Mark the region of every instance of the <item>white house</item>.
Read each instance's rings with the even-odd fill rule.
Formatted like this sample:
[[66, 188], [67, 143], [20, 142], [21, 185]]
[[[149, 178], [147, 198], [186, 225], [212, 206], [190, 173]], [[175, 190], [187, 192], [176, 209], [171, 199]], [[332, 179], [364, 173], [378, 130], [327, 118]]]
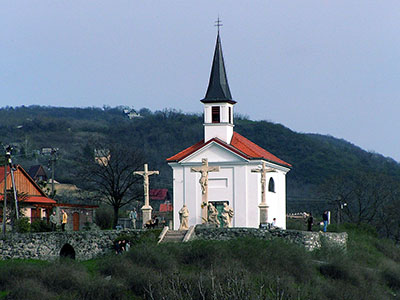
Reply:
[[209, 83], [205, 98], [201, 100], [204, 106], [204, 139], [188, 148], [167, 159], [168, 164], [173, 168], [173, 188], [174, 226], [176, 230], [179, 226], [179, 211], [183, 204], [187, 205], [190, 214], [189, 219], [189, 225], [201, 224], [201, 210], [202, 196], [201, 187], [199, 183], [200, 173], [191, 171], [192, 167], [200, 166], [203, 158], [207, 158], [210, 166], [219, 166], [221, 171], [208, 173], [208, 201], [213, 203], [220, 212], [225, 201], [233, 208], [235, 214], [232, 223], [232, 227], [260, 227], [260, 210], [258, 206], [261, 202], [261, 174], [251, 171], [260, 167], [263, 162], [276, 172], [267, 173], [266, 188], [266, 200], [268, 207], [268, 223], [275, 218], [278, 227], [286, 228], [286, 174], [290, 169], [291, 165], [275, 156], [234, 131], [233, 109], [236, 102], [232, 98], [227, 79], [222, 52], [220, 37], [218, 33]]

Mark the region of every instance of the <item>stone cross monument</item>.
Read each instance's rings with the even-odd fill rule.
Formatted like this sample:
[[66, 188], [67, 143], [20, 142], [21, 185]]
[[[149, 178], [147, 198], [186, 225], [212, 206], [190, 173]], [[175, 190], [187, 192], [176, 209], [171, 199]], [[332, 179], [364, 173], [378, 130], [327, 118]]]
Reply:
[[201, 186], [202, 192], [202, 202], [201, 206], [202, 210], [202, 222], [203, 224], [208, 222], [208, 173], [211, 172], [219, 172], [220, 169], [219, 166], [209, 167], [208, 164], [208, 159], [203, 157], [202, 162], [202, 166], [200, 167], [195, 167], [191, 168], [191, 172], [197, 172], [201, 173], [201, 176], [199, 182]]
[[258, 207], [259, 207], [260, 211], [260, 224], [267, 224], [268, 216], [268, 207], [266, 201], [266, 173], [276, 172], [277, 171], [271, 168], [267, 168], [265, 162], [262, 162], [262, 168], [252, 169], [251, 172], [260, 173], [261, 175], [261, 202]]
[[143, 207], [141, 208], [143, 215], [143, 226], [147, 221], [151, 220], [152, 207], [150, 206], [149, 201], [149, 176], [153, 175], [154, 174], [158, 175], [160, 171], [148, 171], [148, 164], [144, 164], [144, 171], [136, 171], [135, 170], [134, 175], [138, 175], [143, 176], [144, 181], [143, 185], [144, 189], [144, 197], [145, 203]]

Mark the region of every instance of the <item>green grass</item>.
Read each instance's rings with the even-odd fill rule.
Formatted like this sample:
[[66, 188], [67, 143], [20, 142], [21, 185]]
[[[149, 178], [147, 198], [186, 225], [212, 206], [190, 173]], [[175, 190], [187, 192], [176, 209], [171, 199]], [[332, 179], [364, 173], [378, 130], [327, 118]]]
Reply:
[[400, 249], [391, 241], [378, 238], [375, 232], [368, 226], [357, 226], [344, 224], [334, 230], [348, 232], [349, 240], [347, 250], [326, 245], [321, 250], [310, 252], [301, 247], [279, 239], [271, 241], [244, 238], [227, 241], [211, 241], [197, 240], [187, 243], [165, 243], [157, 246], [150, 236], [133, 246], [130, 251], [121, 255], [111, 255], [83, 262], [65, 260], [53, 262], [27, 261], [0, 261], [0, 299], [129, 299], [299, 299], [321, 299], [321, 294], [326, 299], [395, 299], [400, 292]]

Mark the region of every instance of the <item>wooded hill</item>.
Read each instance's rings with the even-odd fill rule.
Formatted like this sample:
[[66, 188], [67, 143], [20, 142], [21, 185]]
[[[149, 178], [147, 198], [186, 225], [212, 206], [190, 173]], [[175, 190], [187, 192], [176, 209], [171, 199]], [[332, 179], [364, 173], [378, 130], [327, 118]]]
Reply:
[[[102, 140], [114, 143], [119, 143], [142, 150], [151, 169], [160, 170], [160, 176], [152, 178], [152, 187], [168, 187], [172, 192], [172, 172], [165, 159], [199, 141], [203, 138], [203, 117], [199, 114], [186, 114], [173, 110], [168, 110], [152, 112], [145, 108], [138, 111], [142, 117], [129, 119], [123, 107], [83, 108], [64, 108], [33, 106], [25, 107], [13, 107], [0, 108], [0, 143], [14, 145], [14, 162], [22, 164], [27, 170], [31, 165], [40, 163], [46, 166], [50, 157], [39, 154], [41, 149], [47, 147], [59, 148], [59, 156], [56, 167], [55, 178], [58, 182], [79, 184], [73, 171], [77, 168], [77, 157], [85, 151], [93, 151], [91, 145], [93, 141]], [[241, 116], [236, 116], [234, 130], [294, 166], [287, 176], [288, 210], [312, 209], [317, 203], [325, 205], [325, 201], [319, 192], [319, 187], [335, 175], [357, 173], [361, 174], [372, 173], [387, 176], [394, 179], [400, 179], [400, 165], [392, 159], [375, 153], [368, 152], [344, 140], [322, 135], [297, 133], [281, 125], [265, 121], [253, 121]]]

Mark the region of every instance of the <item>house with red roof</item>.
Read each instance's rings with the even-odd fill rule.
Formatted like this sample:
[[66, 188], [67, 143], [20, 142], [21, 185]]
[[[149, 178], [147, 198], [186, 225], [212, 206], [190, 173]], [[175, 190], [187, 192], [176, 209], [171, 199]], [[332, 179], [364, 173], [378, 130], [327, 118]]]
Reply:
[[167, 188], [164, 188], [160, 189], [149, 189], [150, 204], [154, 211], [154, 212], [158, 211], [159, 212], [172, 211], [171, 197], [169, 192]]
[[[14, 169], [14, 176], [16, 189], [18, 194], [24, 194], [23, 199], [19, 199], [19, 204], [22, 209], [24, 216], [29, 218], [31, 222], [37, 219], [48, 218], [52, 209], [57, 202], [47, 196], [32, 178], [20, 165], [16, 165]], [[2, 218], [2, 213], [4, 197], [5, 169], [2, 165], [0, 168], [0, 218]], [[7, 191], [13, 191], [12, 183], [12, 179], [9, 165], [7, 168]], [[14, 200], [8, 199], [9, 202]]]
[[189, 225], [202, 224], [202, 192], [199, 180], [201, 176], [199, 172], [192, 172], [190, 168], [202, 166], [202, 159], [207, 158], [209, 166], [218, 166], [220, 171], [208, 173], [208, 202], [212, 203], [220, 213], [225, 202], [235, 211], [232, 223], [233, 227], [260, 227], [261, 219], [266, 217], [261, 214], [262, 192], [261, 173], [253, 171], [259, 169], [263, 165], [268, 168], [264, 185], [265, 191], [267, 222], [271, 223], [276, 218], [276, 226], [286, 229], [286, 174], [291, 170], [291, 165], [234, 131], [234, 116], [233, 112], [236, 102], [232, 98], [227, 79], [222, 50], [220, 36], [218, 31], [208, 88], [205, 97], [201, 101], [204, 106], [204, 139], [174, 155], [168, 158], [167, 162], [173, 170], [173, 186], [174, 228], [179, 228], [179, 211], [184, 204], [189, 209]]
[[[96, 205], [90, 205], [70, 203], [58, 203], [47, 196], [35, 181], [20, 165], [16, 165], [13, 170], [16, 189], [18, 195], [24, 195], [18, 201], [19, 206], [22, 210], [23, 217], [28, 217], [30, 222], [40, 219], [49, 221], [49, 218], [52, 211], [56, 211], [57, 220], [60, 220], [61, 216], [60, 212], [62, 209], [67, 213], [68, 217], [66, 229], [76, 231], [81, 230], [94, 222], [95, 214], [95, 210], [99, 207]], [[5, 167], [0, 165], [0, 223], [2, 222], [4, 199]], [[13, 195], [12, 178], [9, 165], [7, 168], [7, 195]], [[67, 192], [71, 193], [75, 189], [74, 188], [66, 188]], [[7, 201], [14, 201], [14, 197], [9, 198], [7, 197]], [[63, 191], [58, 188], [55, 189], [58, 191]]]

